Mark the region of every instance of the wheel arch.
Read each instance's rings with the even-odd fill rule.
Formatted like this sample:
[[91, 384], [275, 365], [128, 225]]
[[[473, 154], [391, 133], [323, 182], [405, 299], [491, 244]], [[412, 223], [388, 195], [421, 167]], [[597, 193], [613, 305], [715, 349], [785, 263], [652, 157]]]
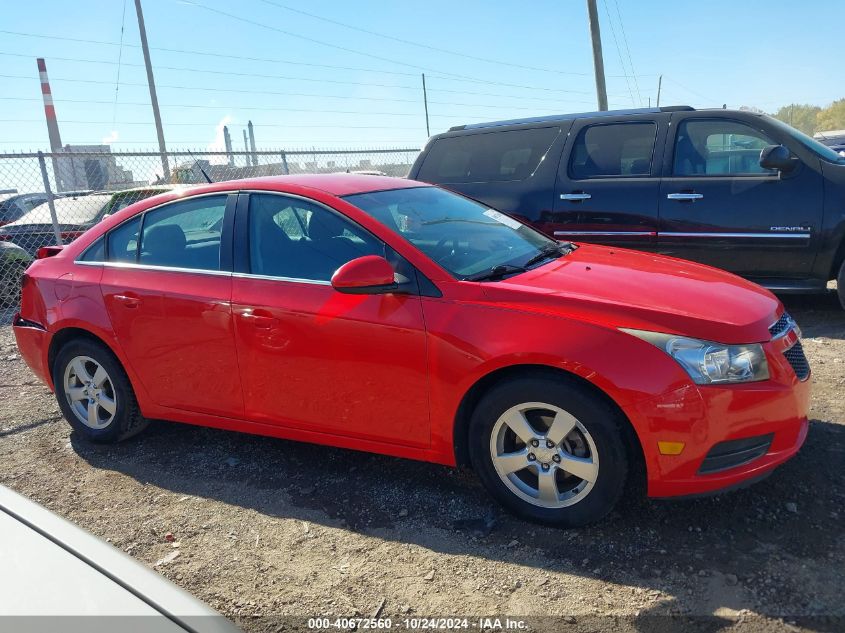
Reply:
[[119, 356], [112, 347], [106, 341], [89, 330], [77, 327], [70, 326], [61, 329], [54, 333], [51, 338], [48, 349], [47, 360], [47, 368], [52, 381], [55, 360], [60, 350], [66, 345], [72, 341], [82, 339], [86, 339], [101, 345], [111, 352], [121, 365], [124, 365]]
[[469, 429], [472, 412], [484, 394], [496, 385], [504, 381], [516, 378], [523, 378], [530, 375], [568, 381], [581, 387], [600, 398], [616, 411], [624, 422], [623, 430], [631, 464], [630, 475], [641, 479], [643, 486], [645, 481], [645, 459], [640, 439], [633, 425], [624, 411], [614, 399], [602, 389], [581, 376], [557, 367], [538, 364], [524, 364], [522, 365], [511, 365], [494, 370], [478, 379], [465, 394], [459, 405], [455, 416], [453, 432], [453, 447], [457, 465], [465, 467], [470, 465], [469, 454]]

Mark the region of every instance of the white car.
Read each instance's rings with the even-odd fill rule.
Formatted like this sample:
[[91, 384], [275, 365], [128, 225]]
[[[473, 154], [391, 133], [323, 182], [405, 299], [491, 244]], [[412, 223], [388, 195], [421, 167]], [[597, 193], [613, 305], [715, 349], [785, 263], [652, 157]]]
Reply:
[[36, 631], [129, 631], [234, 633], [239, 630], [229, 620], [153, 571], [98, 538], [5, 487], [0, 486], [0, 622], [11, 625], [9, 630]]

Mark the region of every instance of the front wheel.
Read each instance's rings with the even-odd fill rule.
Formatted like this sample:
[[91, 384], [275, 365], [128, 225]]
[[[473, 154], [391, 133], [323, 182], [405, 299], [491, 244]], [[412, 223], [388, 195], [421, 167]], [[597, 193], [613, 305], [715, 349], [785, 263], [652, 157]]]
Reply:
[[524, 518], [548, 524], [567, 527], [581, 526], [601, 519], [611, 510], [622, 494], [628, 471], [628, 463], [620, 414], [601, 398], [574, 382], [539, 375], [500, 382], [484, 396], [473, 413], [470, 429], [470, 458], [482, 482], [494, 498], [511, 511]]
[[53, 376], [56, 398], [64, 416], [76, 432], [89, 441], [97, 443], [113, 443], [129, 438], [145, 429], [149, 423], [141, 414], [128, 377], [116, 357], [103, 345], [87, 339], [80, 339], [67, 344], [58, 352], [53, 369]]

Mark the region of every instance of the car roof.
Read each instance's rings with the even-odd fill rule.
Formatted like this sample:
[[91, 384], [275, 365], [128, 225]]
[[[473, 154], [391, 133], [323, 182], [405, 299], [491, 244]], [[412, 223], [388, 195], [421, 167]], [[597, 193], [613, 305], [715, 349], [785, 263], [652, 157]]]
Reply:
[[593, 118], [613, 116], [620, 116], [679, 111], [695, 111], [693, 107], [685, 105], [647, 108], [624, 109], [548, 115], [544, 116], [477, 123], [455, 126], [449, 129], [449, 132], [493, 127], [517, 125], [524, 125], [538, 123], [547, 123], [585, 118]]
[[403, 178], [349, 173], [309, 174], [274, 176], [229, 181], [202, 186], [202, 191], [217, 190], [221, 191], [254, 188], [284, 191], [288, 187], [306, 187], [336, 196], [342, 196], [386, 190], [428, 186], [432, 185]]
[[[134, 599], [169, 617], [172, 623], [186, 630], [197, 631], [234, 632], [236, 628], [209, 607], [167, 580], [112, 546], [32, 501], [0, 485], [0, 517], [6, 530], [0, 548], [11, 546], [9, 541], [26, 544], [27, 550], [5, 560], [14, 562], [0, 575], [0, 587], [20, 598], [15, 613], [34, 614], [39, 607], [47, 610], [77, 609], [63, 615], [107, 613], [116, 606], [108, 603], [107, 598], [117, 596], [120, 591], [126, 592], [122, 602], [127, 605], [126, 599]], [[63, 577], [49, 580], [53, 584], [63, 584], [70, 598], [76, 593], [74, 585], [83, 576], [96, 585], [85, 590], [89, 599], [75, 604], [59, 595], [39, 596], [25, 588], [35, 585], [33, 581], [45, 582], [44, 569]], [[103, 590], [103, 602], [90, 599], [92, 594], [97, 596], [98, 590]], [[17, 591], [16, 581], [26, 590]]]

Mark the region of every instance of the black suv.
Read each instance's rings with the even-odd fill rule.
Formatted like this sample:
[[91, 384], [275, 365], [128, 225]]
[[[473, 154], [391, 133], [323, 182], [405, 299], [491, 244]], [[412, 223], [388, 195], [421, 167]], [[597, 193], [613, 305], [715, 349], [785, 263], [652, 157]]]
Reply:
[[829, 280], [838, 278], [839, 298], [845, 303], [845, 157], [787, 125], [763, 114], [722, 109], [697, 110], [688, 106], [572, 114], [459, 126], [431, 138], [412, 168], [409, 178], [442, 185], [527, 221], [557, 239], [600, 243], [668, 254], [730, 270], [778, 292], [824, 292]]

